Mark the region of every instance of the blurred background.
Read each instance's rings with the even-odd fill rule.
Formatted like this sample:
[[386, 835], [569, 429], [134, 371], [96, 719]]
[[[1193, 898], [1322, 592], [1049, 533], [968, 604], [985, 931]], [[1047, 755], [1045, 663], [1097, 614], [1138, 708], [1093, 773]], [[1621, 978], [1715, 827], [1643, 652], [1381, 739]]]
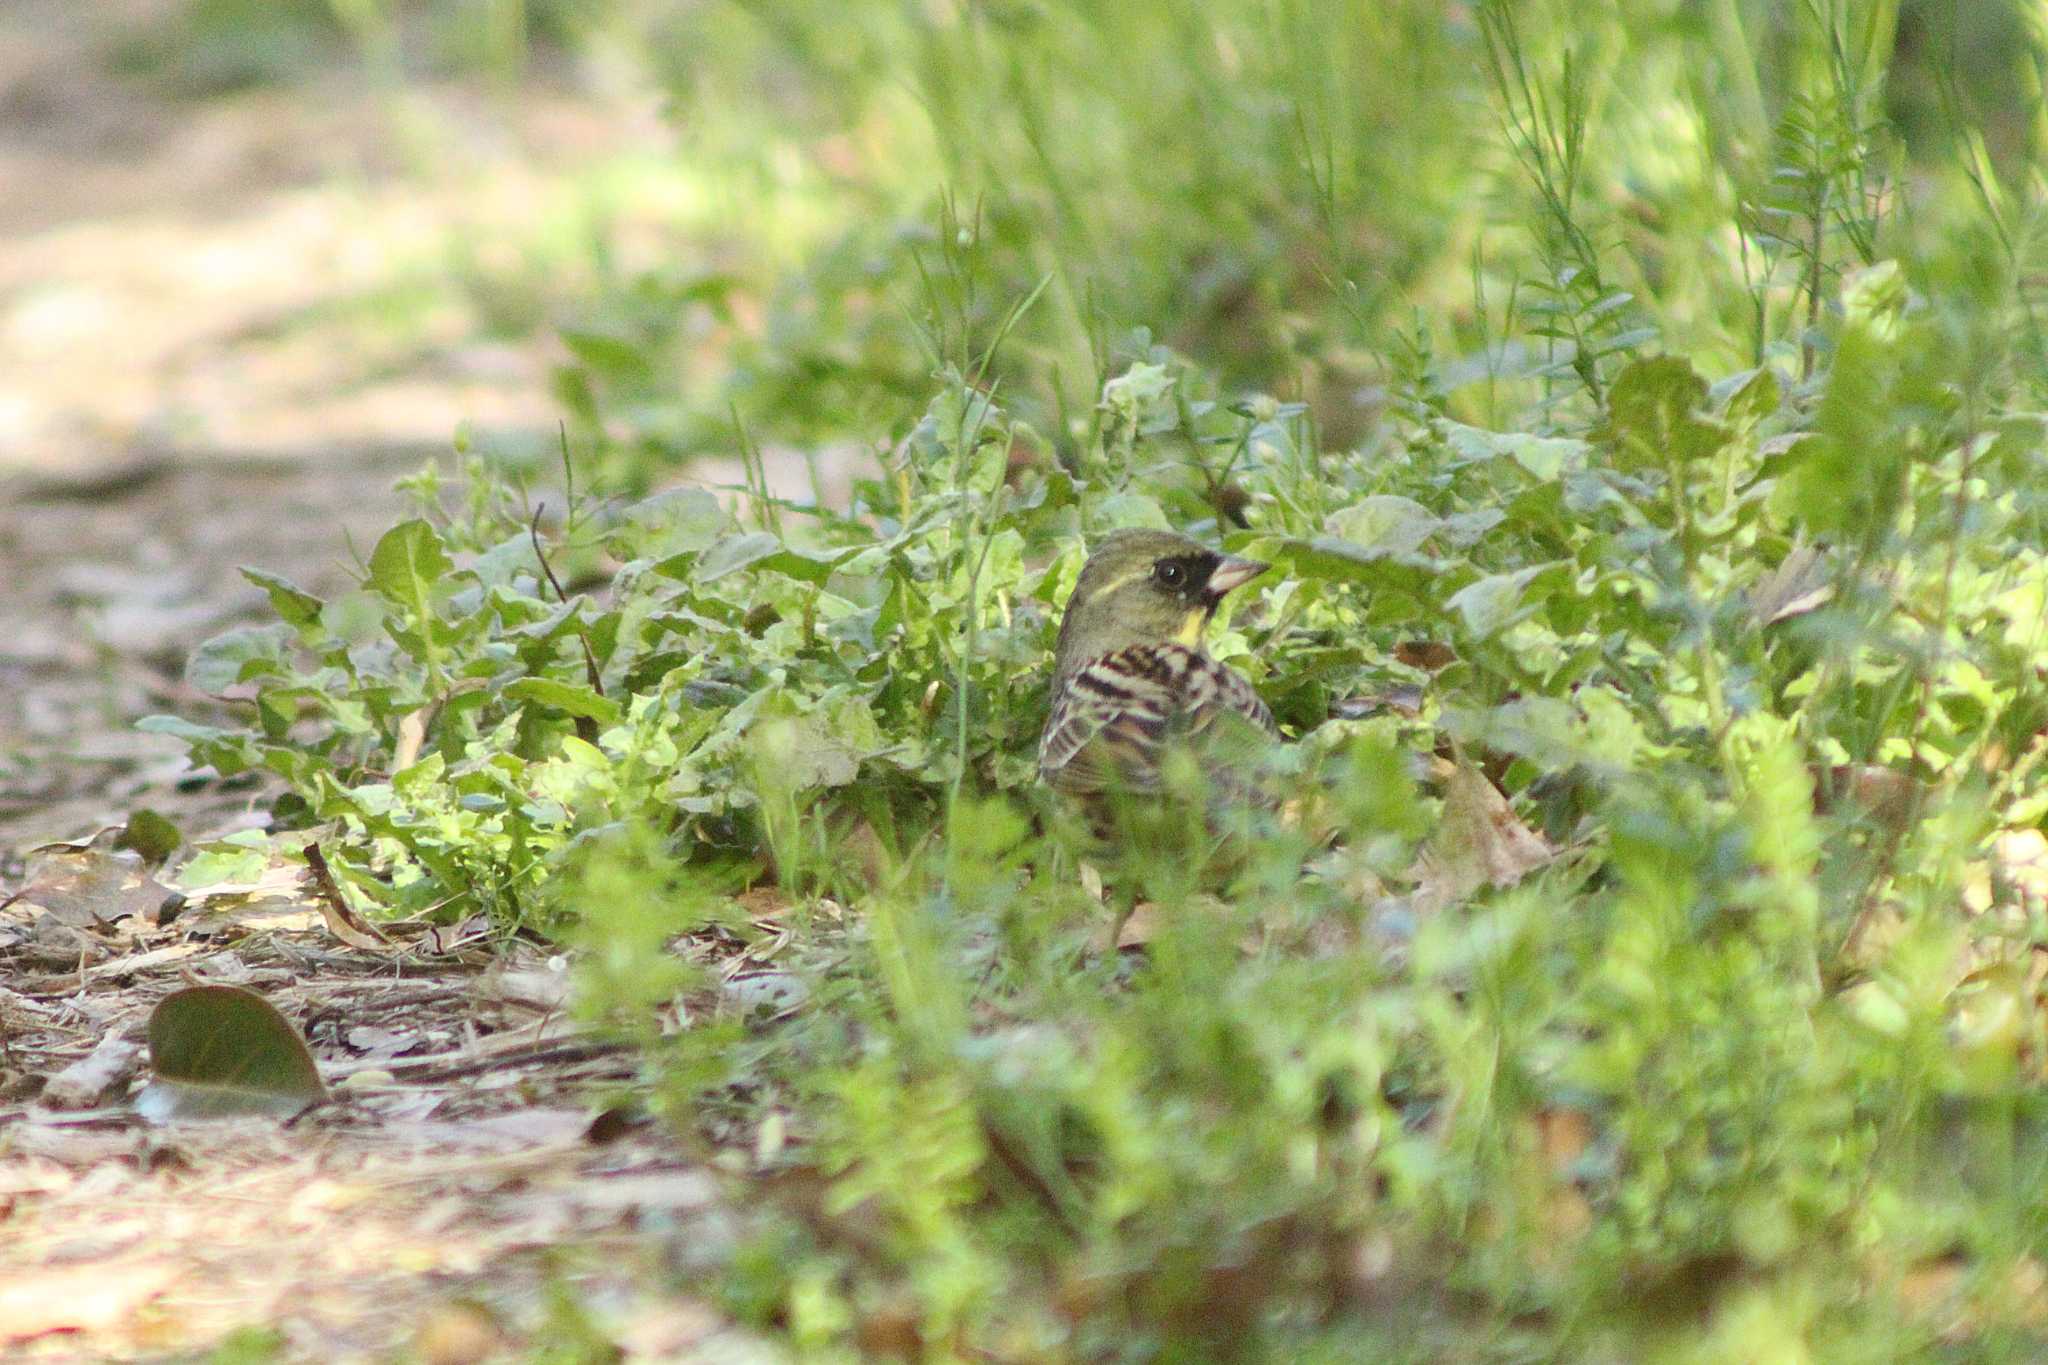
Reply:
[[[1833, 93], [1895, 138], [1805, 152], [1862, 166], [1870, 220], [1936, 245], [1991, 194], [2033, 183], [2044, 134], [2040, 92], [2048, 19], [2022, 0], [1627, 0], [1590, 17], [1571, 5], [1508, 6], [1509, 51], [1482, 6], [1427, 0], [1175, 0], [1108, 6], [1053, 0], [95, 0], [10, 0], [0, 26], [0, 465], [52, 470], [174, 456], [445, 447], [460, 425], [486, 454], [553, 465], [558, 417], [611, 481], [639, 486], [751, 435], [803, 451], [887, 445], [922, 406], [935, 368], [983, 343], [1037, 286], [995, 372], [1009, 402], [1056, 436], [1148, 331], [1236, 384], [1307, 399], [1336, 443], [1366, 431], [1391, 367], [1435, 367], [1451, 404], [1503, 423], [1517, 410], [1499, 391], [1556, 301], [1589, 283], [1634, 296], [1614, 322], [1649, 326], [1708, 372], [1749, 364], [1797, 303], [1799, 186], [1782, 175], [1806, 103]], [[1529, 162], [1568, 113], [1582, 119], [1578, 144], [1555, 141], [1588, 242], [1546, 240], [1545, 187]], [[1830, 261], [1860, 247], [1852, 211], [1822, 225]]]

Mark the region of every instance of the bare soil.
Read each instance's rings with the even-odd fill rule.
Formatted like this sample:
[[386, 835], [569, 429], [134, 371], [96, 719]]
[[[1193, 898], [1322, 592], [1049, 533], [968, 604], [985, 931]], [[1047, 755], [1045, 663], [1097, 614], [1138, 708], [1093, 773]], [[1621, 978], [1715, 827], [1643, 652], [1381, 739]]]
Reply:
[[[474, 317], [436, 301], [395, 340], [360, 320], [363, 297], [403, 298], [451, 240], [517, 214], [559, 168], [616, 148], [660, 145], [651, 101], [594, 102], [537, 88], [508, 107], [456, 88], [405, 96], [458, 155], [423, 158], [394, 139], [392, 100], [347, 76], [199, 101], [111, 72], [110, 44], [164, 8], [147, 0], [15, 0], [0, 10], [0, 649], [0, 902], [49, 873], [36, 846], [88, 837], [146, 805], [200, 840], [262, 823], [267, 790], [192, 771], [177, 743], [133, 729], [137, 717], [165, 710], [204, 718], [215, 704], [182, 681], [190, 647], [263, 607], [235, 566], [259, 564], [326, 592], [350, 581], [350, 544], [365, 548], [400, 509], [390, 482], [443, 449], [458, 422], [483, 432], [548, 432], [547, 344], [492, 340]], [[355, 948], [337, 938], [302, 887], [282, 883], [160, 917], [147, 895], [98, 914], [29, 894], [0, 909], [0, 1357], [29, 1360], [165, 1359], [202, 1355], [238, 1331], [272, 1333], [287, 1359], [473, 1361], [519, 1354], [587, 1312], [601, 1333], [640, 1359], [763, 1359], [707, 1306], [669, 1288], [729, 1228], [718, 1178], [632, 1109], [632, 1058], [584, 1034], [564, 1010], [563, 964], [542, 949], [415, 931], [392, 948]], [[156, 1000], [193, 981], [258, 989], [305, 1031], [337, 1099], [297, 1118], [146, 1126], [128, 1104], [144, 1075], [140, 1029]], [[90, 1058], [103, 1091], [58, 1108]]]

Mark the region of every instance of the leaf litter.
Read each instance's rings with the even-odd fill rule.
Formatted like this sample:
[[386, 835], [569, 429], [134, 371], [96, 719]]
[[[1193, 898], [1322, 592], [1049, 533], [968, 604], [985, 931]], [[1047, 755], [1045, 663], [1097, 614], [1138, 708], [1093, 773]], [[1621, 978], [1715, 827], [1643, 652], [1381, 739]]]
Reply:
[[[291, 1355], [324, 1360], [382, 1359], [409, 1347], [425, 1358], [483, 1320], [503, 1347], [534, 1326], [550, 1280], [569, 1273], [624, 1343], [676, 1354], [734, 1333], [710, 1306], [656, 1291], [670, 1242], [731, 1235], [719, 1185], [653, 1125], [618, 1121], [617, 1093], [634, 1063], [619, 1045], [586, 1033], [566, 1014], [563, 962], [527, 944], [495, 944], [488, 923], [370, 925], [301, 861], [250, 866], [242, 880], [187, 886], [159, 869], [181, 838], [214, 842], [260, 825], [268, 790], [192, 768], [174, 740], [133, 732], [125, 718], [167, 705], [202, 716], [212, 706], [181, 681], [182, 656], [226, 619], [261, 608], [263, 595], [234, 569], [244, 558], [298, 563], [309, 518], [325, 541], [389, 524], [389, 500], [363, 495], [418, 459], [410, 450], [304, 468], [173, 469], [90, 502], [40, 502], [14, 533], [17, 564], [141, 555], [186, 563], [162, 638], [91, 645], [93, 600], [25, 568], [0, 617], [0, 1105], [0, 1354], [25, 1360], [144, 1359], [207, 1347], [239, 1328], [277, 1329]], [[250, 993], [300, 1033], [329, 1098], [292, 1119], [242, 1117], [149, 1126], [133, 1107], [146, 1072], [145, 1025], [160, 1003], [194, 991]], [[339, 557], [308, 579], [324, 591], [347, 576]], [[583, 1261], [562, 1261], [562, 1243], [585, 1249]]]

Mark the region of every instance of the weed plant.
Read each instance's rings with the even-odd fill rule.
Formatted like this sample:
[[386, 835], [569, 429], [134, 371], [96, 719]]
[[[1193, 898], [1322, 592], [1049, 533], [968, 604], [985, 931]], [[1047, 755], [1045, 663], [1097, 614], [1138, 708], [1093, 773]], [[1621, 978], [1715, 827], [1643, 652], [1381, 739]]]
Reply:
[[[215, 768], [278, 774], [293, 841], [318, 828], [348, 891], [384, 913], [486, 914], [582, 945], [585, 1009], [644, 1041], [649, 1092], [682, 1141], [726, 1174], [747, 1211], [731, 1241], [677, 1248], [688, 1284], [803, 1359], [1752, 1360], [2032, 1359], [2048, 1329], [2040, 970], [2048, 910], [2048, 557], [2044, 557], [2039, 124], [1938, 81], [1939, 148], [1908, 146], [1885, 101], [1910, 6], [1626, 6], [1632, 25], [1569, 24], [1538, 7], [1385, 4], [1364, 15], [1300, 5], [907, 7], [857, 27], [840, 6], [704, 7], [677, 24], [743, 26], [742, 54], [843, 80], [833, 120], [890, 130], [911, 85], [954, 195], [919, 252], [911, 329], [820, 288], [801, 327], [743, 343], [733, 387], [798, 432], [842, 391], [925, 374], [926, 404], [845, 507], [774, 497], [751, 438], [744, 489], [576, 496], [551, 524], [483, 460], [409, 482], [421, 510], [372, 547], [357, 592], [326, 602], [259, 572], [280, 620], [217, 638], [192, 660], [191, 681], [252, 708], [238, 727], [157, 719]], [[1063, 844], [1032, 770], [1057, 615], [1094, 534], [1164, 524], [1276, 564], [1211, 642], [1272, 704], [1291, 740], [1272, 778], [1295, 789], [1220, 886]], [[1139, 951], [1113, 950], [1081, 857], [1155, 889]], [[635, 425], [610, 379], [583, 374], [570, 471]], [[1478, 827], [1544, 838], [1552, 855], [1521, 877], [1429, 873], [1486, 858]], [[658, 375], [666, 341], [652, 333], [583, 355], [585, 369]], [[255, 835], [202, 853], [195, 880], [272, 856]], [[1350, 79], [1401, 52], [1405, 83]], [[2041, 70], [2038, 24], [2020, 65], [1982, 88]], [[1358, 403], [1365, 344], [1385, 360]]]

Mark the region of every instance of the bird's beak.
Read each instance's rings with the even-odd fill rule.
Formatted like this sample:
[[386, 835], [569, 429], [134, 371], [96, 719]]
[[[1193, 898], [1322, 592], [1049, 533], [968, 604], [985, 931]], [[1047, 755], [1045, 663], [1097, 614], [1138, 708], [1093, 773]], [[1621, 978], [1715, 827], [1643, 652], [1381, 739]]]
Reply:
[[1217, 599], [1263, 574], [1271, 567], [1268, 563], [1235, 556], [1223, 556], [1212, 572], [1206, 585], [1208, 595], [1213, 599]]

